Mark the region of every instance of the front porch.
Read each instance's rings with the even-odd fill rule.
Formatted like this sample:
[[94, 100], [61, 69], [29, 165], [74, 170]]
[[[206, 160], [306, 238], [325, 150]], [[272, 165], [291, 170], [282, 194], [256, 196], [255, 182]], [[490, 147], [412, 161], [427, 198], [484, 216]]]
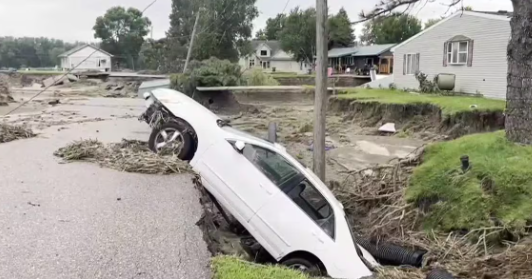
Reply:
[[333, 57], [328, 59], [329, 67], [333, 67], [333, 74], [348, 74], [347, 70], [349, 67], [349, 74], [362, 75], [369, 75], [369, 71], [374, 64], [376, 66], [377, 74], [383, 74], [385, 75], [393, 73], [393, 56], [377, 56], [361, 57], [350, 55], [339, 57]]

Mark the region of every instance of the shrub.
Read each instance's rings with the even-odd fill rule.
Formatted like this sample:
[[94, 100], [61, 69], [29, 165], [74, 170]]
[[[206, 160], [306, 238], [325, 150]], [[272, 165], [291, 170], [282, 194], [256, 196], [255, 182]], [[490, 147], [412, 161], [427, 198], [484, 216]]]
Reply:
[[236, 86], [240, 85], [241, 71], [239, 64], [234, 64], [227, 60], [222, 60], [215, 58], [211, 58], [202, 62], [195, 61], [191, 62], [190, 67], [185, 74], [175, 74], [171, 76], [171, 88], [178, 90], [190, 96], [191, 96], [196, 87]]
[[439, 89], [438, 91], [436, 80], [436, 76], [433, 81], [428, 80], [428, 75], [420, 71], [418, 71], [414, 74], [416, 79], [419, 83], [419, 88], [420, 92], [425, 93], [438, 93]]
[[251, 86], [275, 86], [279, 85], [279, 82], [270, 75], [266, 73], [265, 73], [260, 69], [253, 69], [253, 70], [249, 72], [244, 75], [244, 78], [246, 85]]

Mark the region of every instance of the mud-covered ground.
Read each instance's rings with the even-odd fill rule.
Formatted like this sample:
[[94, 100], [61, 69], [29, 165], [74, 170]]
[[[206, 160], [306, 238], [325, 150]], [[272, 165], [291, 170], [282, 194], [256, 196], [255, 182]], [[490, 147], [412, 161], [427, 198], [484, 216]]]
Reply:
[[[101, 89], [107, 87], [101, 84], [88, 86], [78, 83], [59, 87], [42, 94], [21, 108], [13, 115], [1, 117], [0, 121], [7, 121], [14, 124], [25, 124], [34, 128], [41, 138], [59, 139], [65, 144], [65, 139], [96, 138], [101, 139], [116, 138], [119, 136], [109, 134], [110, 123], [124, 123], [134, 121], [139, 113], [138, 103], [142, 100], [129, 100], [93, 98], [93, 96], [101, 96]], [[374, 134], [376, 129], [361, 128], [352, 120], [344, 120], [343, 116], [330, 114], [327, 118], [327, 180], [341, 181], [349, 170], [360, 170], [378, 164], [386, 163], [392, 159], [405, 157], [425, 142], [422, 141], [395, 137], [367, 135]], [[220, 115], [232, 119], [231, 124], [237, 128], [260, 137], [266, 137], [269, 123], [275, 121], [278, 125], [278, 141], [285, 146], [290, 153], [309, 167], [312, 168], [313, 106], [308, 102], [295, 102], [293, 93], [288, 101], [278, 97], [271, 101], [248, 102], [256, 108], [248, 110], [239, 115]], [[207, 197], [202, 196], [204, 208], [208, 214], [199, 222], [212, 252], [220, 252], [243, 255], [238, 236], [231, 232]], [[0, 116], [32, 97], [39, 89], [19, 90], [13, 88], [13, 98], [19, 102], [0, 108]], [[246, 100], [253, 100], [253, 96], [247, 95]], [[145, 141], [148, 136], [145, 132], [142, 135]], [[49, 150], [50, 156], [54, 150]]]
[[[351, 121], [344, 121], [342, 116], [330, 115], [327, 118], [326, 134], [327, 180], [337, 180], [342, 178], [342, 173], [347, 171], [358, 170], [379, 164], [386, 163], [395, 158], [403, 158], [425, 143], [420, 140], [383, 136], [370, 135], [375, 129], [361, 128]], [[231, 121], [232, 126], [262, 138], [267, 138], [269, 122], [275, 122], [278, 126], [278, 141], [285, 146], [290, 153], [310, 168], [312, 168], [313, 120], [314, 115], [312, 106], [299, 105], [295, 104], [281, 106], [264, 104], [259, 106], [257, 113], [247, 113]]]

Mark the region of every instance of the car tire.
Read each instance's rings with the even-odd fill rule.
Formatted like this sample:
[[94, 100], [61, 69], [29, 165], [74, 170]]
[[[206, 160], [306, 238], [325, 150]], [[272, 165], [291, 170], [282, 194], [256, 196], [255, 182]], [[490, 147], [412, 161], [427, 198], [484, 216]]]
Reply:
[[157, 144], [157, 140], [162, 130], [163, 131], [167, 131], [171, 130], [176, 131], [180, 133], [182, 138], [182, 146], [177, 155], [179, 159], [186, 161], [191, 160], [193, 156], [194, 148], [194, 141], [192, 135], [187, 131], [186, 126], [180, 123], [174, 121], [170, 121], [162, 125], [158, 128], [153, 129], [150, 135], [148, 143], [149, 149], [156, 153], [159, 152], [156, 146]]
[[277, 142], [277, 123], [273, 122], [271, 122], [269, 123], [268, 132], [268, 141], [273, 142], [273, 143]]
[[311, 261], [307, 259], [299, 257], [293, 257], [295, 258], [290, 258], [281, 262], [281, 264], [289, 268], [301, 271], [302, 272], [311, 276], [323, 276], [322, 272], [318, 264]]

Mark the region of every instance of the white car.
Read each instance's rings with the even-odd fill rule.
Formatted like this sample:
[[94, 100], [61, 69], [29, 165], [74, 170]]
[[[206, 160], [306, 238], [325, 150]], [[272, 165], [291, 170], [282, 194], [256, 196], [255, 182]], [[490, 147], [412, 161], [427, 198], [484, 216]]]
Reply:
[[372, 269], [378, 265], [374, 258], [354, 241], [354, 237], [341, 204], [323, 182], [311, 171], [290, 155], [280, 144], [261, 139], [235, 129], [208, 109], [182, 93], [169, 89], [156, 89], [145, 95], [147, 111], [139, 118], [149, 123], [154, 129], [150, 139], [150, 146], [155, 152], [171, 145], [180, 158], [188, 161], [195, 172], [199, 175], [206, 190], [226, 209], [236, 218], [239, 222], [277, 262], [295, 268], [315, 274], [328, 275], [334, 278], [347, 278], [354, 279], [372, 276]]

